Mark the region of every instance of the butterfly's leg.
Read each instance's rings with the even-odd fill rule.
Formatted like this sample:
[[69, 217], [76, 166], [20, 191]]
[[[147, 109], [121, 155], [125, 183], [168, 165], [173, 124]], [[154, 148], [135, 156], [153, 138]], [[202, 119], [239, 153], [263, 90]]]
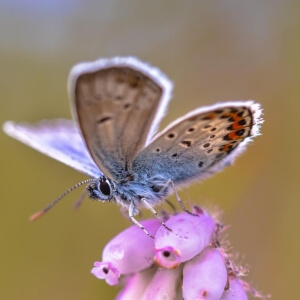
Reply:
[[88, 190], [86, 188], [82, 194], [74, 204], [74, 209], [78, 209], [82, 203], [84, 199], [87, 194]]
[[129, 217], [133, 223], [143, 230], [148, 236], [154, 239], [154, 237], [146, 230], [142, 224], [137, 221], [134, 217], [134, 204], [132, 201], [129, 206]]
[[168, 230], [171, 231], [173, 231], [168, 227], [167, 226], [159, 216], [158, 214], [153, 207], [149, 204], [145, 198], [141, 198], [141, 200], [145, 206], [147, 208], [152, 212], [162, 225], [163, 226]]
[[167, 179], [169, 180], [166, 182], [171, 183], [172, 186], [174, 191], [177, 202], [178, 202], [183, 210], [184, 211], [194, 216], [199, 216], [196, 214], [194, 214], [187, 209], [184, 205], [180, 198], [178, 193], [175, 187], [174, 183], [171, 179]]
[[128, 220], [130, 219], [128, 213], [128, 209], [124, 207], [121, 207], [120, 210], [122, 215]]
[[[170, 184], [170, 180], [168, 180], [164, 185], [159, 191], [159, 192], [163, 192]], [[165, 201], [166, 201], [169, 206], [173, 209], [174, 213], [177, 213], [177, 211], [175, 207], [170, 201], [166, 199]]]
[[163, 192], [166, 188], [167, 189], [171, 182], [171, 179], [168, 179], [164, 185], [160, 188], [159, 192]]
[[175, 215], [177, 212], [176, 207], [171, 203], [173, 202], [171, 202], [167, 199], [165, 199], [166, 203], [171, 207]]

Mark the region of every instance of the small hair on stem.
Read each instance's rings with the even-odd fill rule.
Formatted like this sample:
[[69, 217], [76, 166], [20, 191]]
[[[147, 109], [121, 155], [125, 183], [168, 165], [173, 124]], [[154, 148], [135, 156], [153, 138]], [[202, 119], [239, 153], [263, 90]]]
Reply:
[[[78, 183], [70, 188], [43, 209], [37, 212], [30, 216], [29, 220], [31, 221], [35, 221], [36, 220], [42, 216], [47, 212], [56, 204], [67, 195], [75, 189], [84, 184], [91, 182], [94, 179], [88, 179]], [[84, 192], [77, 202], [75, 204], [75, 208], [78, 208], [81, 203], [83, 199], [86, 194], [86, 192]]]

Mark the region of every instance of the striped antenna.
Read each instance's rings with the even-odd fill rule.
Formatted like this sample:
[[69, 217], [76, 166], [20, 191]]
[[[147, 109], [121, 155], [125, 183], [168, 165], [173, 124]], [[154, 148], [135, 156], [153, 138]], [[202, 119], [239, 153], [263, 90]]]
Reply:
[[31, 221], [35, 221], [36, 220], [42, 216], [47, 212], [56, 204], [67, 195], [75, 189], [82, 185], [90, 182], [94, 180], [92, 179], [88, 179], [78, 183], [70, 188], [43, 209], [37, 212], [30, 216], [29, 220]]

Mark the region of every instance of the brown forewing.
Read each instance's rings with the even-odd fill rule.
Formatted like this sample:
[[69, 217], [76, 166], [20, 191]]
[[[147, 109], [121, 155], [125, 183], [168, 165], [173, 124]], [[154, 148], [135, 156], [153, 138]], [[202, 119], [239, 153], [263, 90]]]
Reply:
[[148, 132], [156, 113], [160, 103], [162, 94], [162, 88], [155, 82], [140, 72], [127, 67], [113, 67], [97, 71], [80, 75], [77, 80], [75, 87], [75, 105], [77, 112], [78, 121], [88, 148], [93, 158], [102, 171], [110, 177], [114, 177], [114, 171], [120, 168], [125, 169], [129, 167], [139, 151], [144, 147]]

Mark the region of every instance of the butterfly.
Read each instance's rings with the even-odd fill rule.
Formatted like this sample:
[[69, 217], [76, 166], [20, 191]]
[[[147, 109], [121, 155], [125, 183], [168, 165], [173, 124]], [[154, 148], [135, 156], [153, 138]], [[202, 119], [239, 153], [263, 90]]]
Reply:
[[76, 169], [92, 177], [85, 181], [90, 198], [105, 202], [112, 201], [128, 209], [130, 219], [149, 235], [147, 231], [134, 217], [142, 207], [148, 208], [157, 216], [154, 206], [174, 192], [180, 204], [185, 209], [176, 191], [177, 188], [208, 177], [230, 165], [236, 156], [241, 153], [252, 138], [259, 135], [262, 111], [260, 105], [252, 101], [234, 101], [198, 108], [177, 119], [163, 130], [156, 134], [160, 122], [165, 113], [170, 100], [173, 86], [171, 81], [158, 69], [133, 57], [116, 57], [76, 64], [69, 74], [68, 89], [74, 121], [61, 119], [42, 121], [36, 124], [8, 122], [4, 123], [4, 131], [11, 136], [47, 155]]

